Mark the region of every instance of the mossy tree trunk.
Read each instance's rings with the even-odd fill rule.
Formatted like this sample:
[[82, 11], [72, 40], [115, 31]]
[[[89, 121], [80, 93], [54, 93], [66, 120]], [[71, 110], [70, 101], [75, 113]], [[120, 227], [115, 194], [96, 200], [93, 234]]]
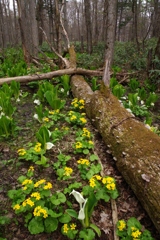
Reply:
[[71, 79], [71, 87], [73, 95], [78, 98], [85, 100], [85, 106], [87, 115], [93, 124], [98, 130], [107, 146], [108, 146], [113, 156], [113, 158], [116, 162], [116, 166], [132, 189], [144, 208], [147, 212], [157, 229], [160, 233], [160, 137], [152, 132], [144, 126], [144, 124], [140, 122], [129, 113], [119, 102], [116, 97], [111, 94], [109, 89], [104, 86], [102, 90], [93, 93], [91, 89], [82, 76], [74, 75]]

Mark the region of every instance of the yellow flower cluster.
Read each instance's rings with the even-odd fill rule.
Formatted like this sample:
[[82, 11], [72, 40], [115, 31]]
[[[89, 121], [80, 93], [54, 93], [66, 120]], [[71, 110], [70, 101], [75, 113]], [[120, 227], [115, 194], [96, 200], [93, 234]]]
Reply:
[[80, 142], [76, 142], [75, 147], [77, 149], [83, 148], [82, 147], [82, 143]]
[[18, 204], [17, 204], [12, 208], [15, 210], [19, 210], [20, 209], [20, 205]]
[[51, 189], [52, 188], [52, 184], [49, 182], [47, 182], [45, 186], [42, 188], [46, 190], [47, 189]]
[[89, 130], [86, 129], [88, 128], [83, 128], [83, 130], [82, 128], [83, 132], [82, 136], [85, 137], [90, 138], [91, 134]]
[[103, 178], [99, 175], [94, 175], [93, 177], [97, 179], [97, 180], [101, 180]]
[[41, 150], [41, 143], [38, 142], [38, 144], [37, 142], [34, 148], [35, 152], [40, 152]]
[[59, 109], [53, 111], [49, 111], [50, 116], [51, 115], [55, 115], [53, 114], [59, 113]]
[[36, 198], [36, 200], [40, 200], [41, 198], [40, 193], [36, 192], [34, 192], [31, 194], [31, 198], [32, 197]]
[[124, 220], [119, 220], [118, 224], [119, 222], [118, 227], [119, 232], [120, 231], [122, 231], [126, 228], [126, 224]]
[[89, 184], [93, 189], [96, 185], [96, 181], [93, 176], [89, 181]]
[[34, 171], [34, 167], [32, 166], [30, 166], [28, 170], [28, 172], [32, 171], [33, 172]]
[[33, 182], [33, 181], [29, 179], [25, 179], [22, 183], [22, 185], [32, 184]]
[[83, 117], [79, 119], [81, 120], [80, 121], [84, 124], [88, 121]]
[[36, 216], [41, 216], [41, 212], [42, 213], [44, 218], [47, 218], [48, 216], [48, 215], [47, 211], [40, 206], [37, 206], [34, 210], [33, 215]]
[[139, 236], [140, 238], [141, 233], [137, 228], [133, 227], [131, 227], [132, 232], [131, 235], [132, 237], [138, 240]]
[[69, 227], [68, 224], [64, 224], [63, 227], [63, 232], [66, 233], [70, 230], [68, 229], [73, 230], [77, 229], [76, 228], [76, 224], [72, 223], [72, 225], [71, 223]]
[[38, 181], [34, 184], [34, 187], [39, 187], [39, 185], [41, 185], [47, 181], [44, 179], [42, 179]]
[[20, 149], [16, 152], [20, 155], [18, 156], [24, 156], [26, 154], [26, 150], [23, 148]]
[[96, 180], [100, 180], [103, 178], [99, 175], [95, 175], [89, 180], [89, 184], [93, 189], [96, 185]]
[[30, 207], [34, 206], [34, 202], [29, 198], [27, 198], [22, 204], [23, 208], [24, 207], [27, 205], [32, 206]]
[[116, 186], [115, 183], [114, 178], [110, 177], [105, 177], [107, 178], [103, 178], [102, 181], [103, 184], [106, 184], [106, 188], [109, 190], [115, 190]]
[[73, 115], [70, 117], [70, 121], [73, 121], [77, 119], [78, 118], [74, 115]]
[[64, 175], [69, 176], [72, 174], [73, 170], [72, 168], [66, 167], [64, 169]]
[[43, 119], [44, 122], [49, 122], [49, 118], [45, 117]]
[[82, 159], [82, 158], [78, 160], [77, 163], [83, 165], [89, 165], [90, 164], [89, 160], [85, 159]]
[[83, 99], [78, 100], [77, 98], [74, 98], [71, 104], [74, 108], [84, 109], [82, 108], [84, 108], [84, 105], [85, 103]]

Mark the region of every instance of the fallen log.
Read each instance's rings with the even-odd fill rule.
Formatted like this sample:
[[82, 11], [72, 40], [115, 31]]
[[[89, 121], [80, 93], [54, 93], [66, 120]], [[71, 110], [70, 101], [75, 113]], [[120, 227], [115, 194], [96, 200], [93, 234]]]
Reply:
[[117, 168], [121, 173], [126, 181], [132, 189], [146, 211], [157, 229], [160, 233], [160, 137], [148, 129], [125, 109], [120, 103], [115, 96], [113, 96], [108, 87], [103, 87], [102, 91], [97, 91], [93, 93], [89, 86], [82, 76], [73, 75], [71, 79], [71, 87], [74, 97], [85, 100], [85, 107], [87, 115], [93, 124], [98, 130], [107, 146], [110, 150], [116, 163]]
[[14, 80], [15, 81], [23, 83], [25, 83], [38, 80], [52, 79], [54, 77], [61, 76], [66, 74], [67, 75], [79, 74], [89, 76], [102, 76], [103, 74], [103, 72], [102, 71], [94, 70], [90, 70], [79, 68], [71, 68], [67, 69], [64, 69], [50, 72], [41, 74], [36, 74], [24, 76], [13, 77], [5, 78], [0, 78], [0, 85], [2, 85], [4, 83], [9, 83]]

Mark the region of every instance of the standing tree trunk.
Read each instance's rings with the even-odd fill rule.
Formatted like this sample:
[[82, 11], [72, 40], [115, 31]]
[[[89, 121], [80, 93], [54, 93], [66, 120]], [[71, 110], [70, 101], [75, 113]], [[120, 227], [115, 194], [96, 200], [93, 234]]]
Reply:
[[38, 33], [36, 17], [36, 10], [35, 6], [36, 0], [17, 0], [18, 10], [19, 19], [19, 23], [21, 35], [22, 45], [24, 57], [25, 60], [28, 65], [32, 62], [32, 57], [36, 55], [37, 54], [38, 42]]
[[90, 1], [86, 0], [84, 0], [85, 16], [86, 25], [87, 43], [87, 51], [90, 55], [91, 54], [93, 50], [92, 43], [92, 32], [91, 17], [91, 6]]
[[111, 0], [113, 1], [108, 0], [107, 17], [107, 27], [106, 25], [107, 31], [106, 47], [105, 50], [105, 67], [103, 77], [103, 81], [106, 86], [109, 86], [110, 80], [110, 70], [113, 59], [114, 48], [115, 36], [116, 22], [117, 4], [117, 0]]
[[157, 39], [160, 35], [160, 1], [158, 0], [154, 0], [154, 9], [153, 20], [153, 24], [152, 22], [153, 26], [153, 30], [152, 37], [157, 37]]

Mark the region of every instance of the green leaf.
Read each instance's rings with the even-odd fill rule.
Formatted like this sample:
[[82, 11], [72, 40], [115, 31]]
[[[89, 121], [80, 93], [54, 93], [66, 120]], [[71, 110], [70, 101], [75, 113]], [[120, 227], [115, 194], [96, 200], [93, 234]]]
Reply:
[[73, 217], [77, 219], [78, 217], [78, 215], [76, 211], [72, 209], [66, 209], [66, 213], [67, 213], [72, 217]]
[[55, 212], [50, 209], [49, 208], [48, 213], [52, 218], [56, 218], [60, 217], [63, 213], [62, 212], [58, 213]]
[[29, 222], [28, 229], [31, 234], [38, 234], [44, 232], [44, 228], [43, 221], [42, 219], [34, 218]]
[[67, 214], [65, 213], [59, 218], [59, 222], [64, 223], [69, 223], [71, 221], [71, 217]]
[[90, 226], [97, 234], [99, 238], [101, 235], [101, 230], [94, 224], [90, 224]]
[[58, 226], [58, 220], [50, 216], [46, 218], [44, 222], [45, 227], [45, 231], [48, 233], [55, 232], [53, 231], [57, 230]]
[[94, 154], [93, 153], [90, 157], [90, 161], [93, 161], [98, 160], [98, 156]]
[[89, 152], [89, 150], [88, 149], [85, 149], [84, 148], [83, 153], [87, 155]]
[[95, 238], [95, 234], [92, 229], [84, 229], [80, 231], [79, 236], [81, 238], [85, 240], [93, 240]]

